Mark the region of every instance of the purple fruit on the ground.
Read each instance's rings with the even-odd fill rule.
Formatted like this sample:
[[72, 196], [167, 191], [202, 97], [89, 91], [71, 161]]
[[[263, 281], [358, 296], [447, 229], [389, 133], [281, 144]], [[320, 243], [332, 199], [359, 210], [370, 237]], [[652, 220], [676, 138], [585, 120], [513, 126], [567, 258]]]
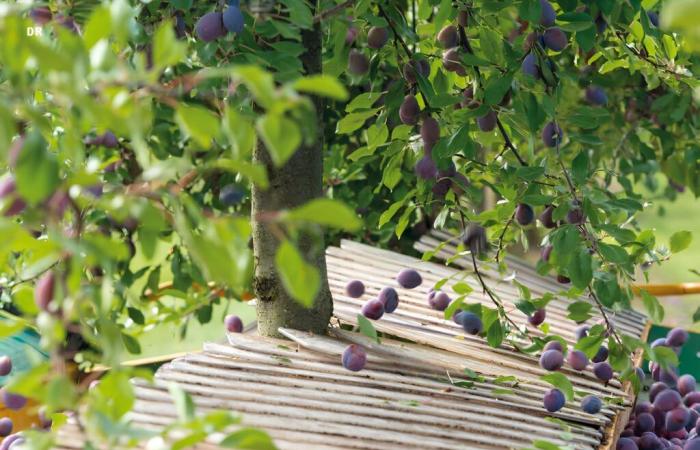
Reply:
[[233, 314], [231, 314], [226, 316], [224, 321], [225, 325], [227, 331], [231, 333], [241, 333], [243, 330], [243, 323], [240, 317]]
[[583, 411], [589, 414], [596, 414], [601, 411], [602, 406], [602, 402], [597, 396], [593, 395], [588, 395], [581, 400], [581, 407]]
[[559, 52], [566, 48], [568, 43], [568, 39], [566, 35], [560, 28], [556, 27], [548, 28], [544, 33], [543, 38], [545, 46], [551, 50]]
[[580, 325], [582, 326], [577, 327], [574, 332], [574, 336], [577, 342], [581, 340], [583, 338], [588, 336], [588, 333], [590, 329], [590, 327], [585, 325]]
[[36, 284], [34, 294], [36, 306], [41, 310], [47, 311], [54, 296], [55, 276], [51, 270], [40, 277]]
[[540, 24], [546, 27], [550, 27], [554, 25], [556, 18], [556, 14], [550, 2], [546, 0], [540, 0], [541, 7]]
[[661, 392], [670, 388], [663, 382], [654, 382], [650, 388], [649, 393], [649, 397], [651, 402], [653, 402], [657, 395]]
[[464, 313], [464, 311], [460, 309], [457, 309], [454, 313], [452, 317], [453, 322], [459, 325], [462, 325], [462, 316]]
[[354, 371], [358, 371], [362, 370], [365, 366], [367, 357], [364, 348], [359, 345], [355, 344], [350, 344], [344, 351], [341, 358], [343, 367], [349, 370]]
[[549, 262], [549, 258], [550, 258], [553, 247], [552, 245], [545, 245], [541, 250], [540, 257], [541, 255], [541, 260], [545, 262]]
[[598, 350], [596, 354], [592, 359], [593, 364], [594, 363], [598, 363], [607, 360], [609, 353], [608, 349], [605, 345], [601, 345]]
[[428, 302], [431, 308], [440, 311], [444, 311], [449, 305], [451, 301], [450, 297], [445, 293], [441, 291], [431, 291], [428, 297]]
[[550, 122], [545, 125], [542, 131], [541, 135], [542, 141], [546, 147], [555, 147], [561, 143], [563, 139], [563, 132], [561, 128], [554, 122]]
[[349, 72], [355, 75], [362, 75], [366, 74], [369, 70], [369, 61], [367, 57], [362, 53], [355, 49], [351, 49], [348, 58], [348, 68]]
[[670, 432], [680, 431], [678, 430], [684, 429], [690, 418], [690, 414], [687, 408], [681, 406], [673, 409], [667, 412], [665, 422], [666, 430]]
[[685, 428], [674, 431], [670, 431], [666, 430], [665, 436], [670, 439], [685, 440], [688, 436], [688, 432]]
[[654, 417], [650, 412], [645, 412], [640, 414], [636, 417], [635, 424], [635, 431], [638, 436], [645, 432], [654, 431], [656, 423]]
[[244, 17], [239, 6], [235, 5], [230, 5], [224, 12], [222, 16], [223, 23], [228, 32], [235, 33], [241, 33], [244, 28]]
[[697, 392], [693, 392], [689, 393], [683, 397], [683, 402], [686, 406], [690, 407], [696, 404], [700, 404], [700, 391], [695, 391]]
[[557, 340], [551, 340], [543, 347], [543, 352], [545, 352], [549, 350], [555, 350], [560, 352], [563, 353], [564, 349], [561, 343]]
[[9, 392], [5, 387], [0, 390], [1, 394], [2, 403], [8, 408], [15, 411], [21, 409], [25, 406], [27, 402], [27, 398], [19, 394]]
[[427, 116], [423, 121], [421, 125], [420, 134], [423, 141], [424, 149], [426, 154], [430, 154], [433, 148], [438, 141], [440, 137], [440, 127], [438, 121], [431, 116]]
[[658, 438], [654, 433], [650, 432], [644, 432], [640, 437], [639, 442], [639, 446], [640, 450], [656, 450], [660, 448], [661, 444]]
[[437, 174], [437, 168], [435, 164], [430, 155], [425, 155], [416, 163], [415, 170], [416, 175], [420, 178], [426, 180], [434, 179]]
[[543, 307], [539, 309], [535, 310], [532, 314], [528, 316], [528, 323], [531, 325], [536, 327], [540, 325], [545, 321], [546, 315], [546, 311]]
[[638, 448], [635, 442], [631, 439], [627, 437], [623, 437], [619, 439], [617, 443], [616, 450], [638, 450]]
[[[696, 409], [690, 408], [688, 409], [690, 418], [689, 419], [686, 425], [685, 430], [689, 431], [696, 427], [697, 425], [700, 421], [700, 414]], [[700, 430], [700, 427], [696, 429]]]
[[557, 282], [558, 282], [562, 284], [568, 284], [572, 281], [567, 276], [560, 274], [556, 277]]
[[582, 352], [578, 350], [572, 350], [567, 356], [567, 360], [570, 366], [574, 369], [580, 371], [585, 369], [589, 362], [588, 357]]
[[674, 368], [665, 369], [661, 368], [659, 372], [659, 381], [663, 382], [671, 386], [676, 386], [678, 379], [678, 374]]
[[384, 304], [384, 309], [386, 313], [393, 313], [398, 306], [399, 300], [397, 291], [391, 287], [385, 287], [380, 290], [377, 298]]
[[609, 363], [605, 362], [598, 362], [593, 365], [593, 372], [596, 377], [600, 380], [606, 382], [606, 383], [613, 378], [613, 370]]
[[585, 216], [582, 210], [578, 207], [575, 207], [567, 212], [566, 218], [567, 222], [573, 225], [579, 225], [585, 223]]
[[488, 132], [492, 131], [496, 128], [497, 122], [497, 113], [490, 109], [487, 113], [477, 118], [477, 125], [481, 131]]
[[664, 412], [669, 411], [678, 407], [681, 403], [681, 398], [680, 394], [676, 391], [671, 389], [667, 389], [657, 394], [653, 402], [654, 408]]
[[486, 252], [488, 248], [488, 242], [485, 228], [475, 223], [470, 223], [465, 231], [462, 241], [465, 247], [467, 247], [472, 253], [479, 254]]
[[465, 332], [471, 335], [477, 335], [481, 332], [483, 328], [483, 324], [480, 318], [475, 314], [471, 312], [465, 311], [460, 314], [460, 318], [462, 326]]
[[460, 50], [456, 47], [448, 49], [444, 52], [442, 60], [444, 69], [450, 72], [456, 72], [460, 75], [465, 74], [464, 68], [462, 64]]
[[555, 350], [548, 350], [544, 351], [540, 357], [539, 363], [542, 368], [548, 371], [555, 371], [559, 369], [563, 366], [564, 358], [562, 352]]
[[358, 298], [363, 295], [365, 291], [365, 287], [361, 280], [351, 280], [346, 284], [345, 291], [348, 296], [354, 298]]
[[414, 269], [402, 269], [396, 276], [396, 281], [402, 288], [409, 289], [417, 288], [423, 281], [423, 279], [418, 272]]
[[684, 345], [687, 341], [689, 336], [687, 331], [681, 328], [674, 328], [667, 333], [666, 340], [667, 344], [672, 347], [679, 347]]
[[457, 46], [459, 42], [459, 36], [457, 28], [453, 25], [447, 25], [438, 33], [437, 38], [438, 42], [446, 49], [452, 48]]
[[523, 73], [536, 79], [540, 79], [540, 73], [538, 65], [537, 56], [533, 53], [529, 53], [523, 60], [521, 65], [521, 69]]
[[683, 450], [700, 450], [700, 437], [697, 437], [693, 439], [689, 439], [685, 444], [683, 448]]
[[534, 221], [535, 216], [533, 208], [527, 204], [521, 203], [516, 206], [515, 212], [515, 218], [518, 223], [522, 226], [526, 226], [530, 224]]
[[4, 418], [0, 418], [0, 437], [5, 437], [11, 434], [12, 432], [13, 427], [13, 423], [11, 419], [7, 417], [2, 417]]
[[634, 409], [634, 412], [637, 416], [643, 413], [650, 413], [652, 410], [652, 406], [650, 402], [648, 401], [641, 401], [636, 404], [636, 405]]
[[539, 219], [543, 226], [550, 229], [555, 228], [557, 225], [555, 221], [553, 220], [552, 215], [554, 211], [554, 206], [548, 204], [540, 215]]
[[418, 103], [414, 95], [410, 94], [405, 96], [405, 97], [399, 108], [399, 115], [401, 122], [407, 125], [414, 125], [417, 123], [420, 110]]
[[587, 102], [593, 105], [600, 106], [607, 104], [608, 99], [605, 90], [599, 86], [593, 85], [587, 87], [585, 93], [585, 97]]
[[198, 38], [205, 42], [209, 42], [224, 36], [226, 33], [226, 29], [223, 22], [223, 14], [220, 12], [210, 12], [201, 17], [197, 22], [195, 26], [195, 31]]
[[550, 412], [555, 412], [560, 410], [565, 404], [565, 397], [562, 391], [558, 389], [551, 389], [545, 393], [543, 400], [544, 407]]
[[368, 33], [367, 40], [367, 44], [369, 48], [375, 49], [379, 49], [383, 47], [388, 41], [389, 37], [389, 33], [387, 28], [379, 27], [372, 27]]
[[380, 300], [376, 299], [371, 299], [364, 304], [361, 309], [361, 314], [370, 319], [375, 320], [379, 320], [383, 315], [385, 311], [384, 308], [384, 304]]
[[12, 361], [10, 357], [6, 355], [4, 355], [0, 357], [0, 376], [7, 376], [12, 370]]

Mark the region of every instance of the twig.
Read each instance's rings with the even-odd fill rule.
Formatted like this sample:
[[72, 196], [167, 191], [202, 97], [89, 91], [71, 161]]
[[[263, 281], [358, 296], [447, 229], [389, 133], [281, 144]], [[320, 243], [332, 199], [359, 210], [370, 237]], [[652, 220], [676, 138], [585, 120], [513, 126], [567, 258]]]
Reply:
[[317, 23], [332, 15], [338, 13], [342, 10], [353, 5], [355, 2], [355, 0], [348, 0], [328, 9], [320, 12], [313, 18], [313, 23]]
[[498, 248], [495, 257], [496, 262], [500, 262], [499, 258], [500, 254], [503, 249], [503, 240], [506, 232], [509, 227], [513, 221], [515, 214], [516, 213], [513, 213], [505, 225], [499, 237], [498, 242]]

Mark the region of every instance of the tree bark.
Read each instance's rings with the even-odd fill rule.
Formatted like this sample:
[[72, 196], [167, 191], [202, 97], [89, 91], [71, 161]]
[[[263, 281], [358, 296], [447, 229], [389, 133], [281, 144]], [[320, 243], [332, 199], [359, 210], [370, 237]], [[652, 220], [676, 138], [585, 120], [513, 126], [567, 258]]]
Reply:
[[[275, 269], [275, 257], [280, 241], [272, 232], [268, 224], [255, 220], [257, 213], [268, 211], [275, 211], [296, 207], [322, 195], [323, 159], [323, 128], [322, 124], [323, 102], [318, 98], [314, 98], [315, 112], [318, 132], [313, 144], [303, 144], [281, 168], [274, 166], [263, 143], [259, 140], [253, 154], [254, 162], [266, 166], [269, 178], [269, 186], [265, 191], [254, 185], [252, 190], [253, 244], [255, 262], [254, 289], [257, 299], [258, 332], [265, 336], [279, 336], [278, 327], [285, 327], [321, 333], [326, 330], [333, 308], [331, 296], [327, 280], [324, 237], [322, 233], [315, 233], [311, 230], [302, 232], [296, 245], [306, 260], [318, 269], [321, 279], [321, 286], [311, 309], [304, 308], [287, 293]], [[301, 57], [306, 75], [322, 73], [322, 38], [320, 24], [316, 23], [313, 28], [302, 32], [302, 42], [307, 51]]]

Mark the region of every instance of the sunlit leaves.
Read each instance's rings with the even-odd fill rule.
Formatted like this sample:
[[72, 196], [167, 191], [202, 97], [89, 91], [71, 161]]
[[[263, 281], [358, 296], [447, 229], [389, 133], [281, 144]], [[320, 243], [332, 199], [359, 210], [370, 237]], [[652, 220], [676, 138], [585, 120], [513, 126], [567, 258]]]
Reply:
[[180, 104], [177, 108], [176, 113], [176, 118], [183, 131], [191, 137], [197, 144], [205, 149], [210, 148], [213, 139], [218, 137], [220, 129], [219, 119], [212, 111], [200, 106], [184, 104]]
[[317, 75], [301, 78], [293, 83], [293, 87], [300, 92], [304, 92], [341, 101], [346, 100], [348, 97], [347, 89], [335, 78], [325, 75]]
[[640, 293], [644, 306], [648, 313], [651, 319], [656, 323], [662, 323], [664, 316], [664, 309], [656, 297], [651, 294], [645, 290], [641, 290]]
[[289, 294], [296, 300], [307, 308], [312, 306], [321, 284], [320, 276], [318, 270], [313, 265], [306, 261], [302, 255], [294, 245], [289, 240], [284, 240], [280, 244], [275, 257], [276, 267], [283, 285]]
[[280, 114], [268, 113], [258, 119], [257, 124], [257, 129], [267, 149], [274, 164], [281, 167], [294, 153], [298, 148], [302, 141], [302, 136], [298, 126], [294, 121]]
[[679, 231], [670, 236], [670, 248], [673, 253], [677, 253], [685, 249], [689, 246], [692, 241], [692, 233], [688, 231]]
[[186, 49], [184, 44], [176, 39], [172, 24], [166, 21], [158, 27], [154, 35], [153, 52], [153, 70], [157, 72], [169, 66], [177, 63], [184, 58]]
[[59, 165], [56, 156], [49, 151], [46, 142], [39, 132], [33, 130], [25, 139], [24, 145], [19, 155], [16, 170], [16, 177], [17, 189], [22, 198], [33, 205], [45, 199], [52, 194], [60, 182], [59, 175]]
[[355, 212], [339, 201], [325, 198], [318, 198], [310, 201], [302, 205], [283, 214], [283, 220], [290, 221], [302, 221], [344, 230], [349, 231], [356, 231], [361, 225], [361, 221]]

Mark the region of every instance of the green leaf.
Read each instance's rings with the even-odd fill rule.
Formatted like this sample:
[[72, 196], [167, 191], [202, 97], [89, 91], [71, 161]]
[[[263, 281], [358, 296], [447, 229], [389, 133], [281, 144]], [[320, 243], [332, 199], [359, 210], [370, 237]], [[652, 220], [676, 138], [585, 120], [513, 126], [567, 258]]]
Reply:
[[237, 76], [245, 85], [259, 104], [265, 108], [271, 108], [274, 102], [276, 90], [273, 76], [269, 73], [257, 66], [250, 65], [236, 67], [234, 71], [234, 76]]
[[649, 314], [650, 318], [656, 323], [662, 323], [664, 316], [664, 309], [656, 297], [652, 295], [645, 290], [641, 290], [640, 293], [645, 308]]
[[365, 111], [359, 112], [355, 112], [348, 114], [339, 121], [336, 126], [336, 133], [341, 134], [349, 134], [361, 128], [368, 119], [376, 114], [379, 111], [379, 107]]
[[128, 352], [134, 355], [137, 355], [141, 353], [141, 347], [137, 339], [130, 335], [122, 332], [121, 336], [125, 347]]
[[290, 295], [301, 304], [308, 308], [312, 306], [320, 287], [320, 276], [318, 270], [312, 265], [306, 262], [293, 244], [289, 240], [284, 240], [280, 245], [277, 251], [275, 259], [278, 272], [285, 288]]
[[461, 295], [466, 295], [470, 294], [473, 290], [473, 289], [470, 285], [465, 282], [459, 282], [452, 285], [452, 290], [457, 293]]
[[370, 320], [365, 317], [365, 316], [361, 314], [357, 314], [357, 319], [359, 327], [360, 332], [375, 342], [380, 343], [380, 341], [376, 330]]
[[213, 140], [219, 135], [220, 126], [219, 119], [213, 112], [201, 106], [184, 104], [179, 104], [176, 109], [176, 119], [183, 132], [194, 140], [197, 144], [206, 149], [210, 148]]
[[658, 346], [654, 348], [650, 348], [650, 359], [660, 364], [662, 368], [667, 369], [671, 367], [678, 367], [679, 361], [677, 356], [673, 349], [663, 346]]
[[195, 407], [194, 403], [190, 395], [175, 383], [171, 383], [167, 386], [172, 397], [180, 421], [185, 422], [190, 421], [194, 419]]
[[604, 335], [590, 335], [585, 337], [578, 341], [575, 345], [575, 349], [579, 350], [586, 354], [589, 359], [593, 358], [597, 353], [605, 338]]
[[273, 162], [277, 166], [281, 166], [291, 157], [301, 144], [302, 138], [299, 128], [295, 122], [277, 113], [266, 114], [259, 118], [257, 122], [257, 128], [261, 138], [265, 144]]
[[37, 131], [32, 131], [27, 136], [18, 158], [16, 169], [16, 181], [18, 194], [30, 205], [35, 205], [50, 196], [60, 183], [59, 172], [59, 165], [55, 155], [48, 151], [47, 144], [42, 135]]
[[504, 337], [504, 332], [501, 324], [499, 320], [495, 320], [488, 329], [487, 334], [487, 341], [490, 346], [495, 348], [499, 346], [502, 342]]
[[511, 86], [512, 78], [508, 76], [497, 76], [489, 80], [484, 92], [484, 98], [487, 104], [491, 105], [495, 105], [501, 102], [501, 101]]
[[580, 289], [586, 288], [591, 281], [593, 275], [592, 262], [592, 258], [587, 249], [580, 249], [576, 254], [575, 252], [570, 262], [568, 269], [569, 276], [574, 286]]
[[692, 240], [692, 233], [689, 231], [678, 231], [673, 234], [670, 238], [670, 248], [673, 253], [677, 253], [687, 248], [691, 244]]
[[544, 381], [549, 383], [564, 393], [567, 401], [574, 401], [574, 391], [573, 386], [566, 376], [560, 372], [553, 372], [541, 376], [540, 378]]
[[186, 45], [178, 40], [175, 35], [172, 22], [166, 21], [159, 26], [154, 35], [153, 48], [153, 70], [158, 71], [178, 63], [185, 57], [186, 49]]
[[361, 228], [362, 222], [354, 211], [341, 202], [336, 200], [325, 198], [319, 198], [310, 201], [301, 206], [289, 211], [283, 215], [283, 220], [302, 221], [314, 223], [333, 228], [349, 231], [356, 231]]
[[336, 78], [326, 75], [314, 75], [298, 79], [293, 83], [293, 87], [298, 91], [314, 94], [319, 96], [331, 98], [340, 101], [344, 101], [348, 99], [349, 95], [347, 89]]
[[593, 305], [587, 302], [582, 301], [578, 301], [568, 305], [567, 310], [569, 311], [568, 318], [576, 322], [583, 322], [589, 319], [591, 316], [590, 312], [593, 307]]
[[218, 444], [220, 447], [250, 450], [277, 450], [277, 448], [269, 435], [264, 431], [254, 428], [243, 428], [229, 435]]

